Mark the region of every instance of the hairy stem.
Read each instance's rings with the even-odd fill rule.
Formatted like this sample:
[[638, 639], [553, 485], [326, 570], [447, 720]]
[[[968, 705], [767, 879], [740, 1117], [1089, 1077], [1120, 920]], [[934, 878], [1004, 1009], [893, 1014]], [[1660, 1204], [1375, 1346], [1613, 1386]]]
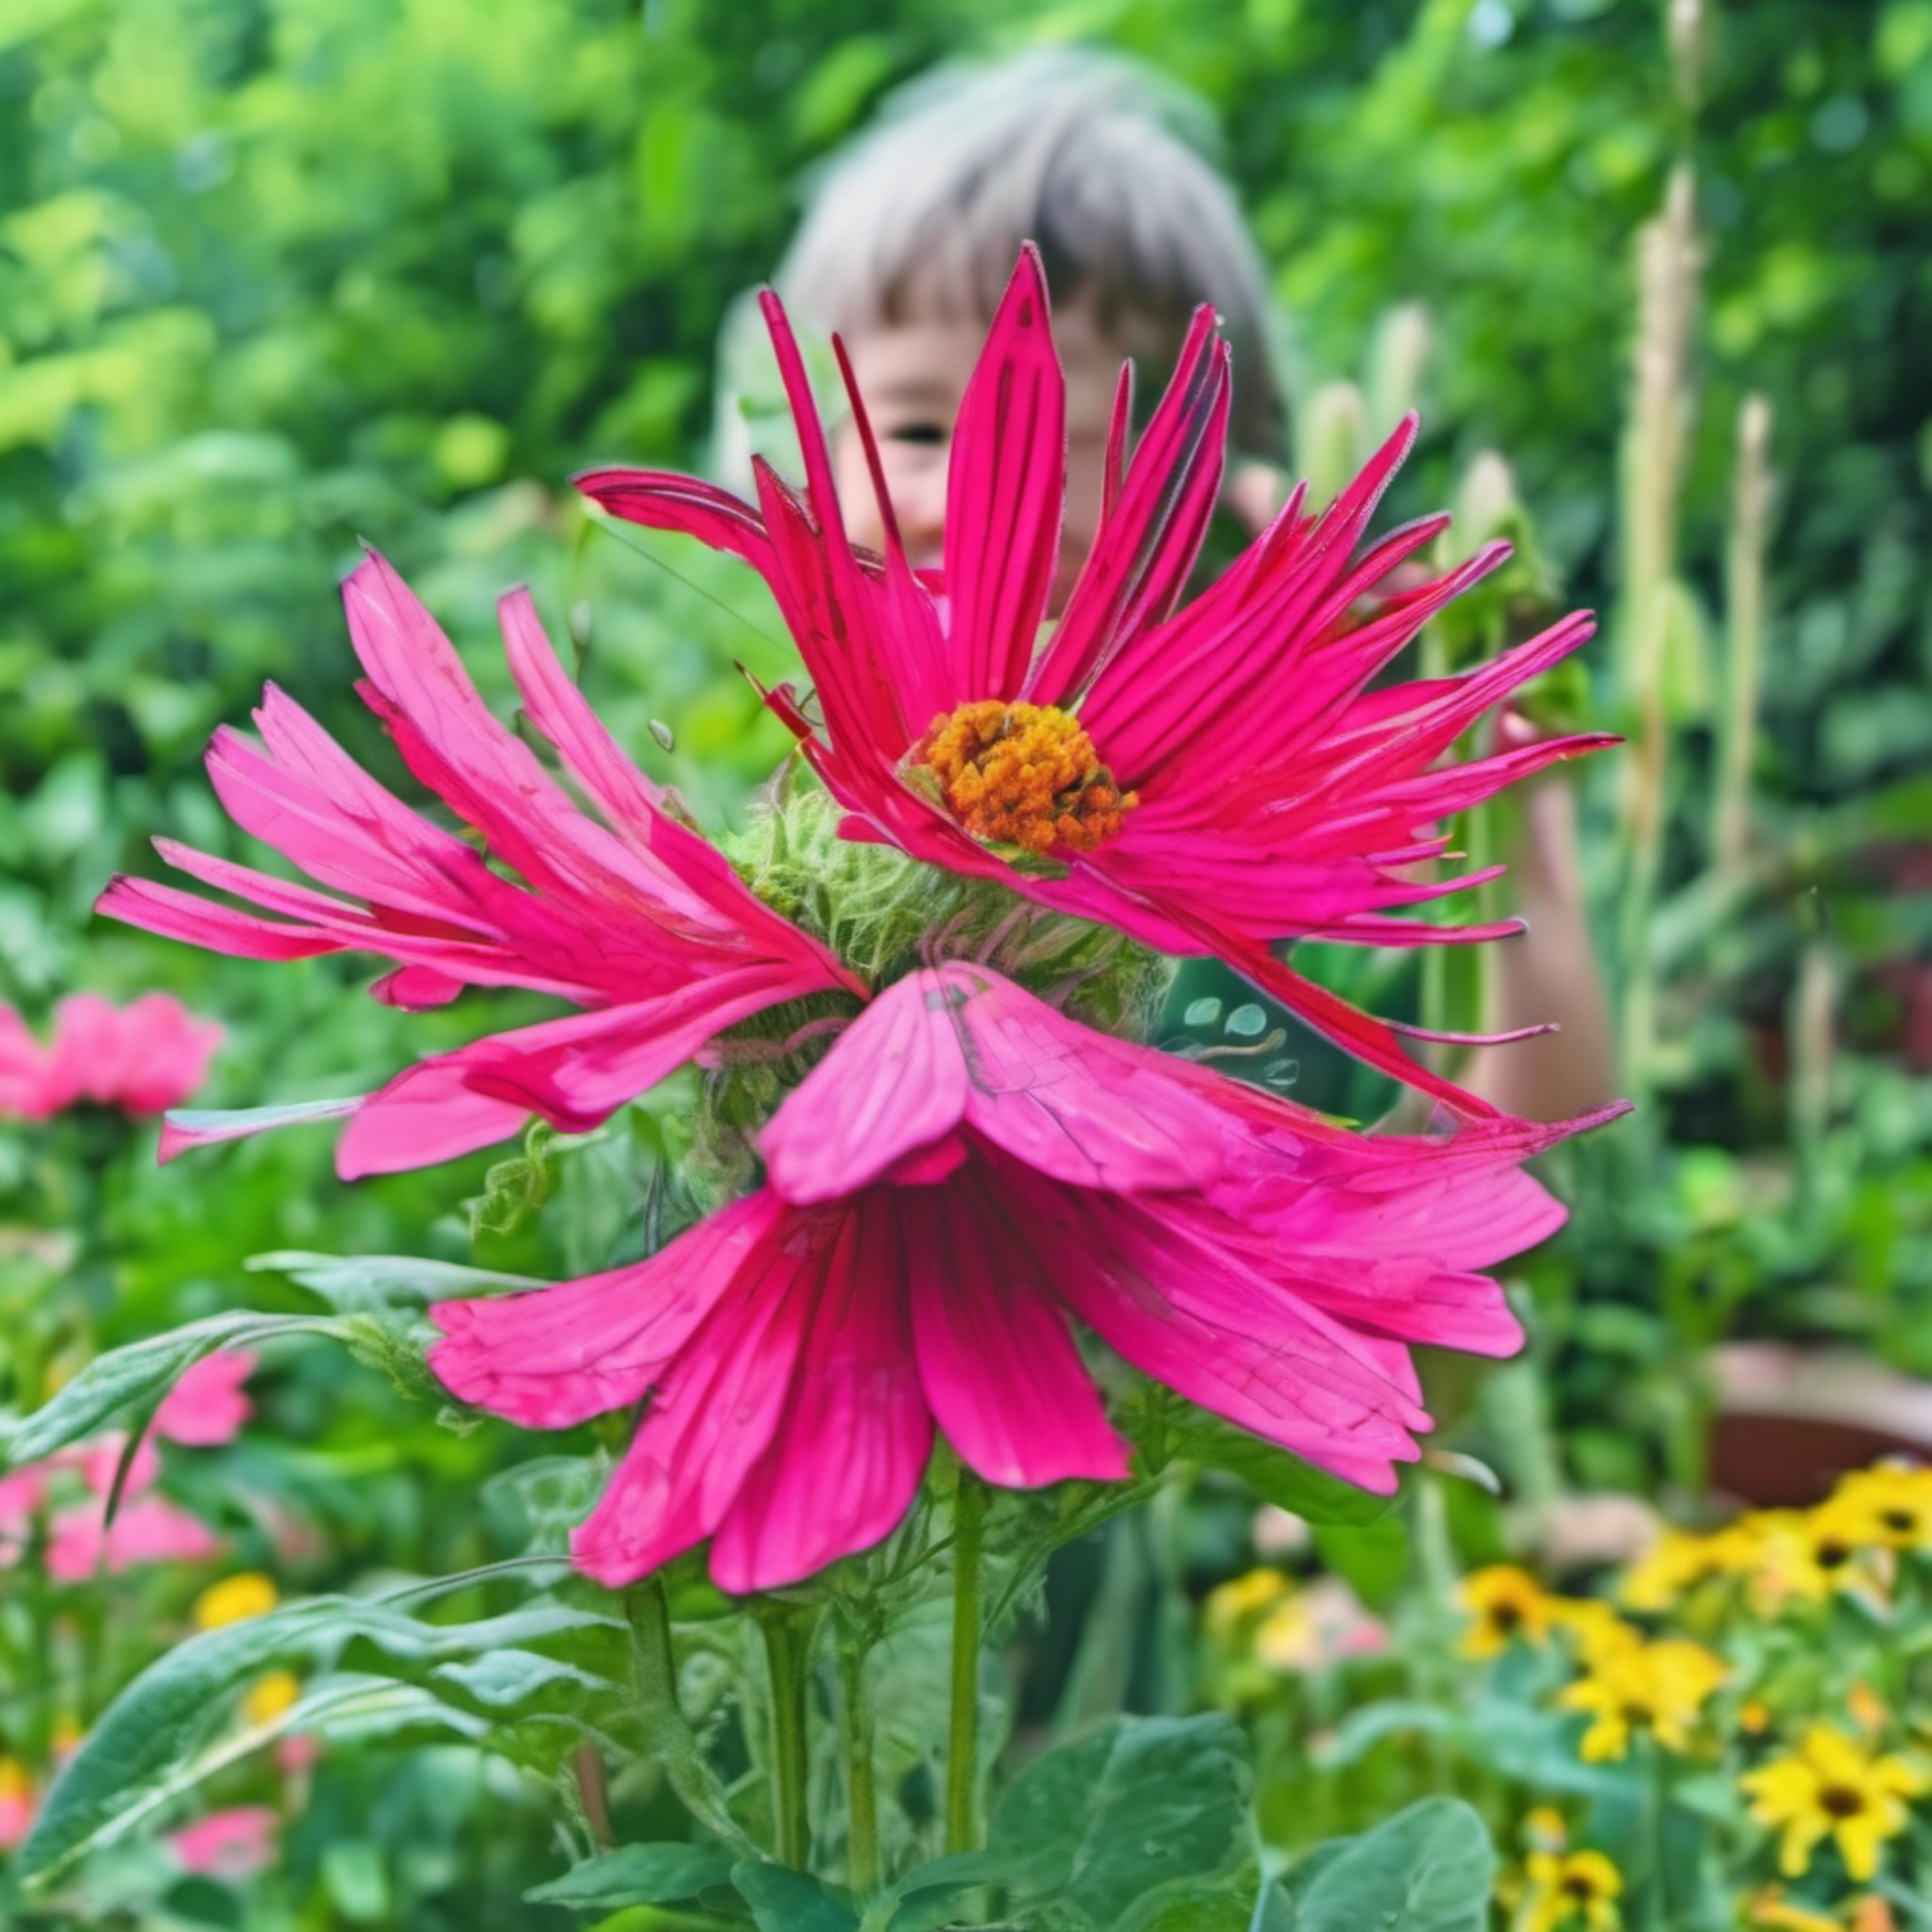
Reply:
[[759, 1617], [767, 1663], [772, 1724], [771, 1744], [776, 1858], [785, 1865], [800, 1872], [809, 1868], [810, 1841], [808, 1804], [807, 1668], [808, 1638], [788, 1605], [768, 1604]]
[[632, 1688], [644, 1736], [676, 1795], [695, 1818], [741, 1857], [758, 1857], [758, 1850], [732, 1816], [721, 1784], [707, 1763], [679, 1703], [668, 1606], [662, 1584], [653, 1577], [624, 1591], [625, 1612], [630, 1626]]
[[862, 1896], [877, 1890], [881, 1880], [880, 1841], [874, 1753], [874, 1724], [865, 1686], [866, 1650], [849, 1635], [840, 1645], [849, 1816], [848, 1883]]
[[978, 1834], [976, 1811], [979, 1656], [981, 1629], [982, 1551], [985, 1493], [978, 1480], [963, 1468], [959, 1472], [953, 1507], [954, 1605], [945, 1811], [947, 1853], [977, 1850]]

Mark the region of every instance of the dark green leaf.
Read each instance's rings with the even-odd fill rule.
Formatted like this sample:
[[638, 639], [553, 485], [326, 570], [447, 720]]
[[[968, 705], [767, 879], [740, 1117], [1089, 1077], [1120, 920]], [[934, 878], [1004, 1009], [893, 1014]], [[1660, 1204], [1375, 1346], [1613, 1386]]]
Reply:
[[1137, 1925], [1162, 1904], [1165, 1887], [1212, 1878], [1237, 1867], [1247, 1852], [1250, 1778], [1245, 1739], [1228, 1718], [1210, 1714], [1184, 1721], [1161, 1718], [1120, 1718], [1035, 1759], [1010, 1785], [996, 1808], [989, 1835], [991, 1851], [1024, 1866], [1029, 1878], [1014, 1891], [1065, 1901], [1098, 1927]]
[[524, 1893], [529, 1901], [607, 1911], [635, 1904], [652, 1904], [689, 1898], [708, 1887], [731, 1881], [734, 1859], [715, 1847], [678, 1843], [626, 1846], [584, 1862], [562, 1876]]
[[1430, 1799], [1413, 1806], [1372, 1831], [1346, 1842], [1316, 1868], [1304, 1887], [1296, 1886], [1295, 1932], [1484, 1932], [1495, 1873], [1495, 1855], [1485, 1826], [1471, 1807], [1457, 1800]]
[[1238, 1476], [1264, 1499], [1311, 1523], [1361, 1525], [1377, 1521], [1390, 1508], [1390, 1499], [1371, 1494], [1315, 1468], [1296, 1456], [1201, 1410], [1188, 1409], [1174, 1420], [1173, 1454]]
[[832, 1895], [817, 1878], [771, 1863], [745, 1860], [732, 1869], [731, 1880], [749, 1905], [759, 1932], [856, 1932], [860, 1921], [851, 1908]]

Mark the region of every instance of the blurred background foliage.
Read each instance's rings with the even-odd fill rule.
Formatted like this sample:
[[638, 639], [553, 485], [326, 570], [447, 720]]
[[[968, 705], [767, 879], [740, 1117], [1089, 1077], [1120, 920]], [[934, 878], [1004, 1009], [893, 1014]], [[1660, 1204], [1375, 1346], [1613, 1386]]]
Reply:
[[[1522, 1485], [1696, 1483], [1710, 1400], [1688, 1392], [1683, 1353], [1733, 1332], [1850, 1337], [1932, 1373], [1932, 0], [1757, 0], [1710, 12], [1689, 87], [1652, 0], [10, 0], [0, 23], [0, 997], [38, 1018], [66, 990], [171, 988], [230, 1029], [205, 1101], [227, 1106], [355, 1090], [474, 1030], [465, 1014], [402, 1016], [359, 998], [356, 966], [228, 964], [90, 921], [92, 897], [157, 832], [239, 856], [198, 766], [208, 732], [277, 680], [381, 771], [397, 766], [350, 693], [353, 668], [333, 586], [368, 539], [400, 566], [501, 700], [491, 601], [522, 578], [625, 744], [718, 827], [783, 749], [731, 660], [781, 675], [789, 656], [759, 594], [691, 548], [642, 538], [647, 562], [586, 521], [564, 479], [592, 461], [702, 464], [720, 321], [780, 257], [812, 169], [897, 84], [942, 59], [1078, 39], [1135, 54], [1204, 96], [1273, 274], [1302, 448], [1316, 444], [1335, 382], [1356, 380], [1367, 434], [1414, 388], [1426, 423], [1400, 508], [1450, 501], [1480, 451], [1500, 450], [1568, 601], [1610, 605], [1627, 592], [1635, 235], [1661, 207], [1674, 160], [1694, 168], [1700, 268], [1675, 571], [1681, 597], [1657, 693], [1671, 737], [1651, 918], [1634, 954], [1612, 936], [1629, 876], [1611, 759], [1589, 775], [1587, 865], [1614, 971], [1652, 986], [1647, 1126], [1574, 1185], [1579, 1226], [1532, 1271], [1543, 1312], [1533, 1401], [1504, 1392], [1473, 1440]], [[302, 1290], [241, 1263], [266, 1249], [419, 1253], [537, 1273], [592, 1267], [554, 1216], [472, 1235], [489, 1160], [343, 1188], [326, 1132], [303, 1130], [121, 1181], [101, 1209], [96, 1275], [68, 1287], [104, 1343], [231, 1305], [306, 1307]], [[288, 1367], [273, 1398], [304, 1454], [298, 1487], [343, 1570], [480, 1561], [487, 1549], [445, 1504], [517, 1452], [508, 1431], [454, 1437], [364, 1369], [334, 1359]], [[1748, 391], [1770, 403], [1766, 605], [1743, 859], [1715, 851], [1709, 822], [1737, 612], [1727, 580], [1736, 417]], [[606, 1249], [639, 1241], [629, 1154], [608, 1150], [577, 1178]], [[1591, 720], [1640, 729], [1643, 702], [1599, 642], [1588, 660]], [[0, 1185], [17, 1204], [48, 1184], [30, 1133], [0, 1128]], [[1431, 346], [1412, 383], [1386, 317], [1420, 304]], [[9, 1247], [0, 1284], [27, 1295], [51, 1264]]]

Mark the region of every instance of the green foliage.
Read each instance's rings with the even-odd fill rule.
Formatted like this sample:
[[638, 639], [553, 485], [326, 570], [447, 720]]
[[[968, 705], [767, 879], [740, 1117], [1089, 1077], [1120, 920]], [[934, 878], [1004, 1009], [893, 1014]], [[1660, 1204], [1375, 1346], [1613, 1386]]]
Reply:
[[1497, 1863], [1483, 1820], [1468, 1805], [1445, 1798], [1419, 1802], [1366, 1834], [1325, 1847], [1293, 1875], [1291, 1908], [1283, 1932], [1356, 1932], [1373, 1925], [1383, 1932], [1483, 1932]]

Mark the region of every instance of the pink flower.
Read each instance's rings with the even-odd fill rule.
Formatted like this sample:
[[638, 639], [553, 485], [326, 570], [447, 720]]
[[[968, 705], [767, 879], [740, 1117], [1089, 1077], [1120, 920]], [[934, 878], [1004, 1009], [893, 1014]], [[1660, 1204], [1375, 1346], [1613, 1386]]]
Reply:
[[47, 1553], [47, 1572], [59, 1583], [82, 1583], [99, 1573], [118, 1574], [147, 1563], [207, 1561], [219, 1552], [219, 1542], [207, 1526], [155, 1491], [123, 1498], [111, 1524], [105, 1521], [104, 1496], [56, 1512]]
[[[889, 520], [887, 556], [855, 551], [846, 539], [827, 447], [792, 333], [774, 296], [763, 303], [805, 457], [803, 497], [759, 464], [758, 507], [688, 477], [614, 468], [581, 475], [578, 486], [618, 517], [693, 535], [754, 565], [771, 587], [813, 682], [824, 724], [813, 725], [786, 686], [765, 694], [849, 816], [846, 831], [969, 875], [998, 879], [1049, 907], [1113, 924], [1162, 952], [1218, 954], [1340, 1045], [1470, 1115], [1494, 1110], [1411, 1060], [1390, 1029], [1270, 957], [1270, 943], [1307, 937], [1403, 945], [1500, 936], [1515, 924], [1454, 928], [1390, 913], [1494, 875], [1418, 876], [1450, 850], [1443, 819], [1552, 761], [1613, 741], [1598, 736], [1552, 740], [1449, 766], [1440, 762], [1474, 719], [1590, 634], [1581, 614], [1463, 676], [1371, 689], [1371, 681], [1429, 618], [1507, 555], [1499, 543], [1445, 576], [1365, 609], [1365, 600], [1445, 527], [1442, 516], [1409, 526], [1356, 557], [1369, 518], [1416, 431], [1411, 418], [1324, 514], [1305, 515], [1300, 491], [1220, 581], [1177, 611], [1220, 487], [1228, 403], [1227, 352], [1200, 312], [1169, 390], [1126, 467], [1127, 389], [1116, 411], [1106, 506], [1091, 551], [1054, 628], [1042, 635], [1060, 531], [1065, 465], [1064, 398], [1039, 261], [1024, 252], [962, 404], [952, 438], [942, 583], [910, 568]], [[871, 452], [871, 432], [855, 389], [855, 423]]]
[[252, 1412], [252, 1404], [242, 1387], [255, 1365], [253, 1353], [218, 1351], [200, 1360], [182, 1375], [154, 1413], [154, 1433], [190, 1447], [216, 1447], [231, 1442]]
[[185, 1870], [232, 1881], [242, 1879], [268, 1867], [274, 1861], [279, 1815], [266, 1805], [231, 1808], [211, 1813], [166, 1838], [165, 1843]]
[[161, 1112], [187, 1098], [200, 1083], [224, 1034], [217, 1024], [199, 1021], [170, 995], [149, 992], [122, 1009], [91, 992], [68, 996], [57, 1008], [51, 1044], [43, 1051], [16, 1012], [0, 1008], [0, 1113], [42, 1120], [84, 1101], [116, 1106], [135, 1116]]
[[169, 864], [279, 916], [228, 907], [165, 886], [118, 877], [101, 897], [100, 910], [154, 931], [240, 956], [283, 959], [344, 950], [373, 951], [396, 962], [375, 995], [410, 1010], [444, 1004], [468, 985], [515, 985], [554, 994], [585, 1011], [490, 1036], [415, 1064], [370, 1096], [263, 1114], [178, 1119], [163, 1138], [163, 1156], [290, 1118], [347, 1114], [337, 1162], [345, 1176], [432, 1164], [508, 1137], [534, 1112], [566, 1132], [586, 1131], [686, 1060], [709, 1037], [771, 1004], [856, 984], [821, 946], [757, 900], [720, 854], [672, 817], [660, 792], [623, 758], [549, 650], [526, 591], [509, 593], [498, 610], [524, 712], [604, 818], [587, 816], [525, 744], [491, 717], [442, 631], [390, 567], [373, 553], [343, 587], [350, 632], [367, 677], [360, 694], [387, 726], [411, 770], [482, 836], [489, 854], [403, 806], [272, 684], [256, 714], [260, 748], [223, 728], [209, 749], [209, 774], [231, 817], [315, 878], [322, 892], [158, 840]]
[[1185, 1397], [1358, 1484], [1386, 1492], [1429, 1423], [1408, 1351], [1414, 1341], [1506, 1355], [1521, 1337], [1498, 1288], [1477, 1271], [1551, 1233], [1564, 1210], [1516, 1165], [1569, 1130], [1491, 1119], [1446, 1136], [1363, 1138], [1188, 1061], [1091, 1033], [984, 967], [954, 964], [917, 972], [883, 991], [779, 1108], [760, 1136], [768, 1181], [641, 1263], [519, 1296], [440, 1304], [431, 1366], [459, 1397], [533, 1428], [569, 1427], [603, 1411], [646, 1405], [631, 1446], [572, 1546], [579, 1567], [606, 1584], [625, 1584], [708, 1537], [715, 1581], [739, 1592], [790, 1583], [889, 1534], [916, 1491], [937, 1428], [981, 1477], [1010, 1487], [1124, 1476], [1128, 1462], [1068, 1328], [1074, 1316], [1128, 1360]]
[[26, 1765], [14, 1756], [0, 1754], [0, 1852], [11, 1851], [24, 1842], [31, 1828], [37, 1807], [34, 1779]]

